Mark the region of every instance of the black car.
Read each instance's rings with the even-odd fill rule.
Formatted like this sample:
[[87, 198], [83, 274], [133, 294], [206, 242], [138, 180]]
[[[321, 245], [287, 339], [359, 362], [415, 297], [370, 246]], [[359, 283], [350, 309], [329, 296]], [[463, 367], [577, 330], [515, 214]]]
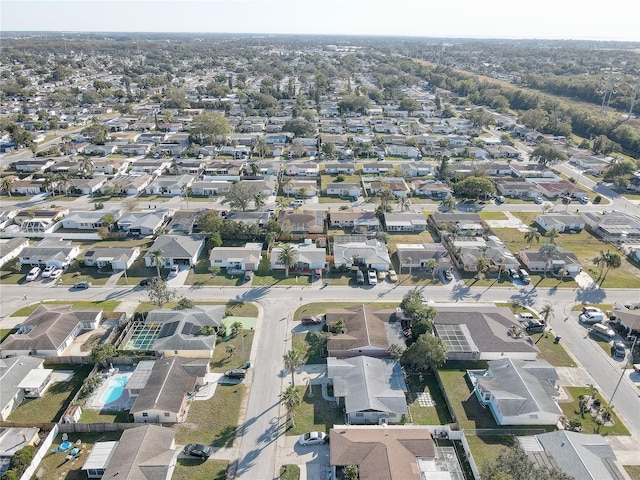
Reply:
[[524, 330], [528, 333], [543, 333], [545, 329], [545, 324], [539, 321], [534, 319], [535, 320], [529, 320], [526, 325]]
[[139, 286], [141, 286], [145, 287], [150, 285], [153, 280], [153, 278], [144, 278], [146, 279], [142, 279], [139, 283]]
[[246, 375], [246, 371], [242, 369], [233, 369], [225, 372], [224, 375], [225, 377], [229, 378], [244, 379]]
[[185, 446], [183, 452], [187, 455], [194, 456], [206, 459], [213, 453], [213, 449], [211, 447], [201, 444], [196, 444], [192, 443]]

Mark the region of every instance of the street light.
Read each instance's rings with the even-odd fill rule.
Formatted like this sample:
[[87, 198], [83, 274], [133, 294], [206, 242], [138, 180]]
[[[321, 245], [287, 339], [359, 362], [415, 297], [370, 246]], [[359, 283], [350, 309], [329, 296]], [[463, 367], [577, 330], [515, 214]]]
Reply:
[[[621, 374], [621, 375], [615, 388], [610, 398], [609, 403], [609, 404], [613, 404], [613, 399], [622, 380], [626, 371], [628, 364], [628, 360], [626, 357], [625, 360]], [[633, 360], [633, 353], [637, 340], [638, 337], [634, 335], [627, 337], [629, 338], [633, 338], [633, 341], [630, 352], [632, 360]]]

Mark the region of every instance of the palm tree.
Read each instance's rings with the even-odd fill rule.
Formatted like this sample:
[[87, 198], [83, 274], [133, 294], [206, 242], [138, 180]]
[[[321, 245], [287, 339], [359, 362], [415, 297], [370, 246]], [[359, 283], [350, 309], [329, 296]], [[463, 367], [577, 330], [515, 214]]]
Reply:
[[405, 211], [409, 210], [411, 203], [410, 199], [407, 197], [400, 197], [399, 200], [399, 204], [401, 212], [405, 212]]
[[297, 248], [290, 244], [286, 244], [281, 247], [277, 257], [278, 262], [285, 266], [285, 277], [288, 278], [289, 276], [289, 270], [297, 264], [298, 256]]
[[380, 205], [385, 211], [389, 207], [389, 203], [395, 198], [395, 195], [391, 189], [387, 187], [383, 187], [378, 191], [377, 196], [380, 200]]
[[295, 349], [291, 349], [283, 355], [283, 360], [286, 368], [290, 371], [292, 379], [291, 385], [295, 387], [295, 380], [294, 376], [295, 370], [299, 368], [304, 362], [304, 356], [300, 350]]
[[95, 165], [93, 160], [91, 157], [84, 155], [79, 161], [79, 167], [82, 174], [86, 176], [91, 175], [94, 169]]
[[485, 272], [489, 265], [489, 261], [483, 256], [480, 256], [476, 261], [475, 267], [477, 272], [476, 279], [480, 279], [480, 275], [481, 275]]
[[268, 146], [264, 138], [264, 137], [261, 136], [257, 138], [256, 142], [253, 147], [253, 151], [258, 155], [260, 159], [263, 159], [265, 154], [268, 150]]
[[[280, 187], [283, 193], [284, 193], [286, 188], [290, 185], [293, 179], [292, 177], [285, 175], [283, 175], [280, 180]], [[289, 196], [289, 192], [287, 189], [287, 199]]]
[[163, 255], [163, 251], [160, 249], [156, 249], [150, 252], [150, 254], [151, 262], [153, 266], [155, 264], [157, 271], [157, 278], [159, 279], [161, 278], [160, 271], [160, 267], [162, 263], [163, 265], [166, 259]]
[[533, 227], [529, 227], [528, 231], [525, 233], [524, 238], [528, 243], [528, 248], [531, 248], [531, 246], [534, 240], [535, 240], [538, 244], [540, 239], [541, 235], [537, 228]]
[[560, 277], [560, 282], [563, 282], [564, 278], [567, 274], [567, 270], [563, 268], [562, 268], [557, 271], [559, 272], [557, 272]]
[[432, 279], [436, 280], [435, 279], [436, 274], [437, 270], [440, 266], [439, 262], [434, 258], [430, 258], [427, 263], [426, 266], [427, 270], [431, 271], [432, 275]]
[[619, 253], [615, 252], [609, 254], [609, 257], [606, 263], [607, 267], [607, 269], [604, 274], [605, 278], [611, 268], [616, 269], [620, 267], [622, 263], [622, 259]]
[[555, 242], [556, 238], [560, 237], [560, 232], [556, 227], [552, 227], [545, 233], [545, 237], [549, 238], [550, 243], [555, 245]]
[[14, 185], [15, 181], [15, 177], [11, 176], [4, 176], [0, 181], [0, 190], [1, 190], [6, 193], [10, 198], [11, 196], [11, 191]]
[[279, 235], [275, 232], [271, 231], [265, 235], [265, 240], [267, 244], [267, 253], [269, 253]]
[[545, 266], [544, 275], [546, 278], [550, 262], [549, 261], [553, 258], [557, 258], [559, 254], [558, 248], [554, 244], [549, 243], [542, 246], [539, 251], [545, 258]]
[[449, 195], [443, 199], [441, 204], [443, 208], [447, 211], [454, 209], [456, 207], [457, 203], [456, 199], [451, 195]]
[[291, 420], [291, 424], [292, 428], [295, 428], [295, 409], [301, 405], [302, 401], [302, 396], [300, 391], [294, 386], [290, 385], [280, 394], [281, 402], [286, 406], [288, 415]]
[[544, 305], [540, 311], [540, 312], [543, 316], [543, 318], [546, 325], [548, 322], [548, 318], [553, 315], [554, 310], [553, 305], [548, 303]]
[[68, 174], [60, 174], [58, 177], [56, 187], [57, 191], [62, 194], [65, 195], [67, 194], [70, 183], [71, 183]]
[[260, 174], [261, 170], [260, 166], [259, 164], [254, 162], [250, 164], [250, 168], [252, 176], [257, 176]]
[[597, 278], [602, 278], [604, 268], [607, 264], [609, 260], [610, 254], [609, 250], [605, 252], [602, 250], [600, 250], [600, 255], [592, 260], [592, 261], [595, 265], [599, 267], [599, 277]]

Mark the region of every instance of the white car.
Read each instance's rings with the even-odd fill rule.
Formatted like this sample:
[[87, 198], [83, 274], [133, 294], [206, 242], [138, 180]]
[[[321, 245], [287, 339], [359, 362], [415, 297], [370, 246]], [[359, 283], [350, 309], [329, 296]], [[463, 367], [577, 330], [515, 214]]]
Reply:
[[37, 279], [40, 275], [42, 270], [38, 267], [33, 267], [26, 276], [26, 281], [33, 281]]
[[43, 278], [47, 278], [51, 276], [52, 272], [55, 270], [55, 266], [47, 266], [42, 272], [42, 276]]
[[370, 285], [374, 285], [377, 284], [377, 278], [376, 271], [374, 270], [369, 270], [368, 273], [368, 281]]
[[177, 276], [180, 271], [180, 269], [178, 265], [173, 265], [170, 270], [169, 274], [169, 278], [173, 278], [173, 277]]
[[309, 432], [300, 436], [298, 443], [303, 446], [308, 445], [324, 444], [326, 440], [326, 434], [323, 432]]
[[50, 274], [50, 278], [55, 279], [59, 278], [62, 275], [63, 271], [62, 269], [54, 269]]

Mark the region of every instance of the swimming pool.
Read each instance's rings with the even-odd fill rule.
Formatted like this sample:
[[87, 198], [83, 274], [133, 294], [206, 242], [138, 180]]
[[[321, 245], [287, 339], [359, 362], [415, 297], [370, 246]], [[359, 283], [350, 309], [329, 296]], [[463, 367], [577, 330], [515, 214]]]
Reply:
[[123, 375], [111, 379], [109, 384], [105, 390], [100, 397], [100, 402], [105, 405], [115, 401], [122, 395], [124, 388], [128, 381], [128, 377]]

